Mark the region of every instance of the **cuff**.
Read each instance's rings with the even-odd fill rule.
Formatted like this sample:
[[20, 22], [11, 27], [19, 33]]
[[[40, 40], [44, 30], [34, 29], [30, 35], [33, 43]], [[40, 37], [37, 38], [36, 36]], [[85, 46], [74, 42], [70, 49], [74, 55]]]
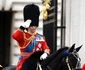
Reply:
[[48, 49], [47, 48], [44, 52], [48, 54], [50, 54], [50, 50]]

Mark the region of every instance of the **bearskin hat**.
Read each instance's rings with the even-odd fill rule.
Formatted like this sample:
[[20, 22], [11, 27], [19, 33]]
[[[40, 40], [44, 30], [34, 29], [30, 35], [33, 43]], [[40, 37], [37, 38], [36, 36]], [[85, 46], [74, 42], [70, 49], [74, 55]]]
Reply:
[[25, 6], [23, 10], [24, 22], [28, 20], [28, 19], [31, 20], [30, 26], [37, 26], [38, 28], [39, 20], [40, 11], [38, 6], [34, 4], [29, 4]]

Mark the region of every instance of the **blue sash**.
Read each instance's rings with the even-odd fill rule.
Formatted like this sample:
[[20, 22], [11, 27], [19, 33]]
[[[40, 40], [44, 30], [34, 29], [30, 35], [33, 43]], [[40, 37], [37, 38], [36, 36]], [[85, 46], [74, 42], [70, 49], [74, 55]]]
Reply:
[[42, 37], [41, 36], [39, 33], [34, 39], [32, 43], [31, 41], [31, 44], [23, 51], [26, 52], [32, 52], [32, 51], [34, 48], [38, 43], [38, 41], [36, 41], [37, 36], [38, 37]]

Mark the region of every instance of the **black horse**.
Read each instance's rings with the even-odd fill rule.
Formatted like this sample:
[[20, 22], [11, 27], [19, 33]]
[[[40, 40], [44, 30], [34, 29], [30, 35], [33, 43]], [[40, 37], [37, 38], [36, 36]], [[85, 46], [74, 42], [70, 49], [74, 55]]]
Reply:
[[[66, 47], [62, 48], [55, 52], [49, 55], [46, 59], [41, 61], [40, 58], [40, 56], [44, 53], [39, 51], [37, 52], [35, 52], [35, 53], [31, 55], [31, 57], [24, 62], [22, 66], [22, 69], [20, 70], [81, 70], [80, 61], [81, 60], [78, 54], [78, 52], [82, 46], [80, 46], [77, 48], [75, 48], [75, 44], [73, 44], [72, 47], [68, 48], [70, 47]], [[8, 70], [6, 68], [3, 70]], [[10, 68], [9, 70], [11, 70]]]

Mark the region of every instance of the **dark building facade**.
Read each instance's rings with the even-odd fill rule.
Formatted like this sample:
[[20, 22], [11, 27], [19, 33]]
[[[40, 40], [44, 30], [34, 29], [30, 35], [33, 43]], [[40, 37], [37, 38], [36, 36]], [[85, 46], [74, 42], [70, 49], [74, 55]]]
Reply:
[[10, 57], [10, 43], [11, 31], [12, 17], [13, 12], [9, 11], [0, 11], [0, 64], [4, 67], [9, 65]]

